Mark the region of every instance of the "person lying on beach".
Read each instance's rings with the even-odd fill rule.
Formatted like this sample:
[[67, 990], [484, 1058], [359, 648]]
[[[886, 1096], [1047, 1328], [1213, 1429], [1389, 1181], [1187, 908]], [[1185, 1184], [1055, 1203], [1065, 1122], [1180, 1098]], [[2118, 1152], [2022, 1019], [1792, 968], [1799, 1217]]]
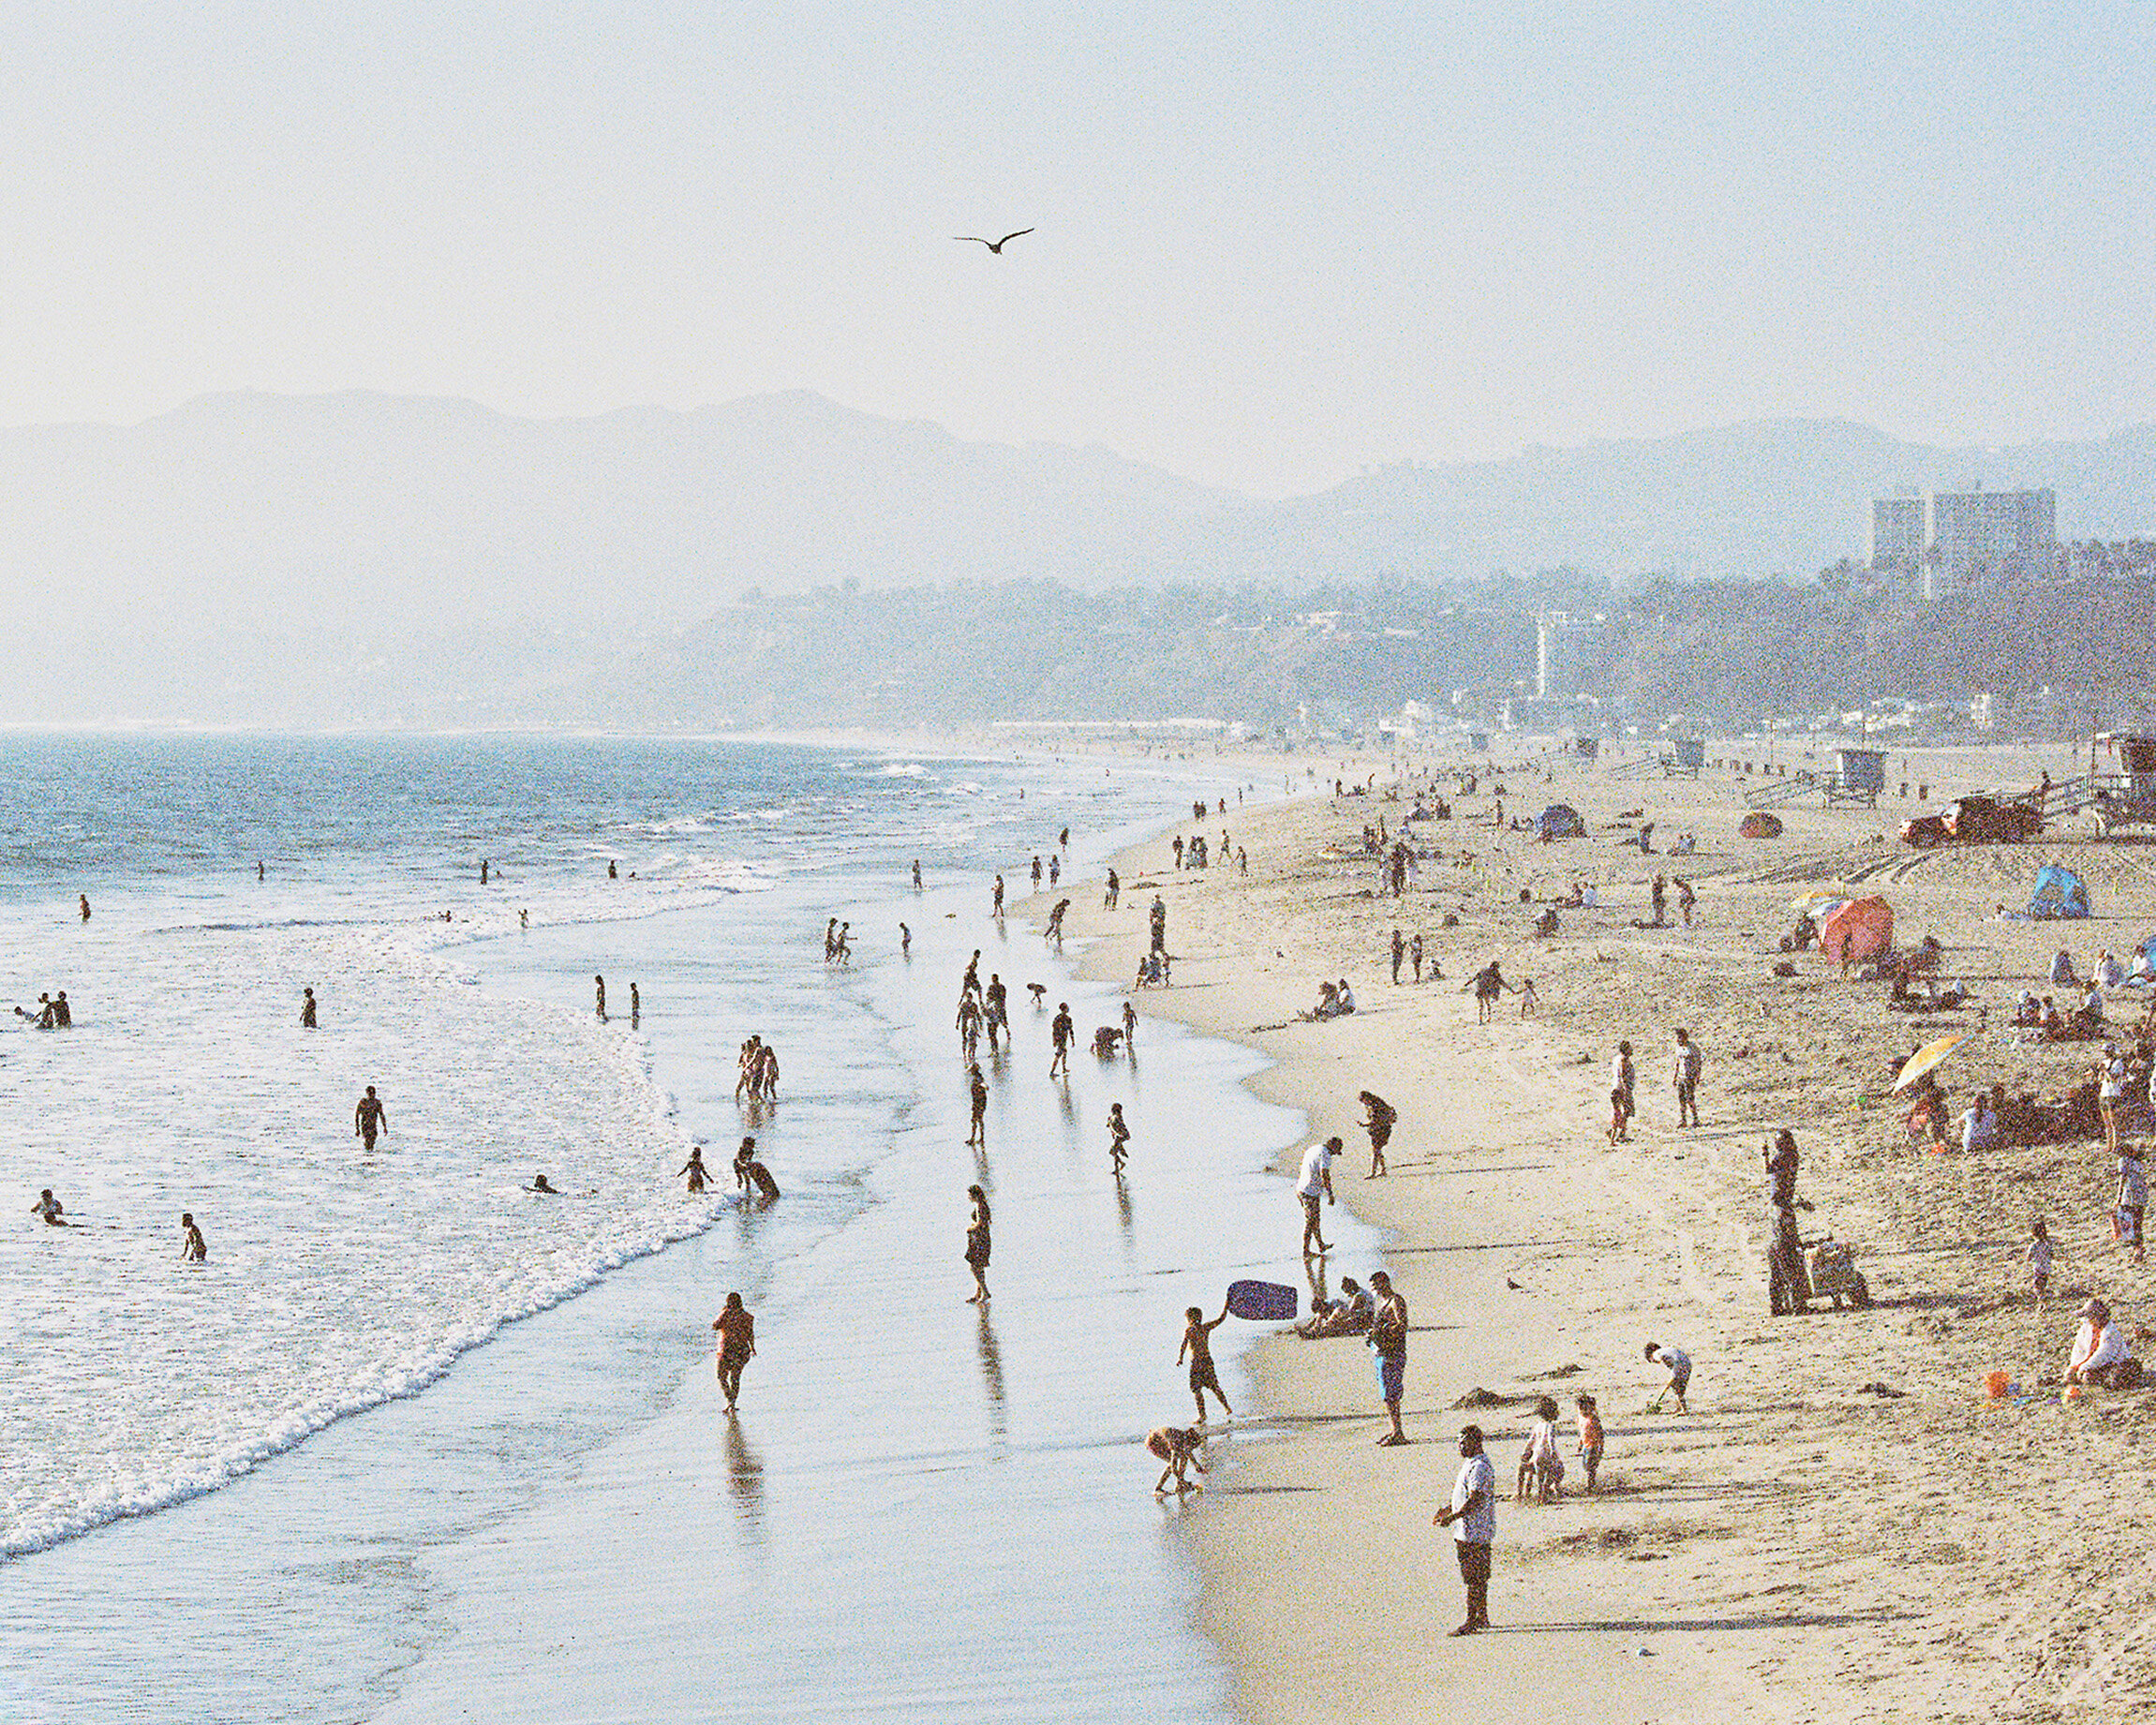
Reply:
[[1199, 1429], [1161, 1427], [1150, 1431], [1145, 1445], [1151, 1453], [1167, 1464], [1153, 1489], [1153, 1495], [1164, 1496], [1171, 1480], [1178, 1494], [1204, 1488], [1190, 1484], [1186, 1479], [1186, 1469], [1195, 1465], [1200, 1474], [1208, 1472], [1198, 1455], [1206, 1435]]
[[1296, 1332], [1304, 1339], [1321, 1339], [1367, 1333], [1375, 1316], [1375, 1301], [1369, 1290], [1360, 1286], [1354, 1278], [1343, 1276], [1341, 1285], [1345, 1299], [1330, 1302], [1319, 1302], [1312, 1316], [1296, 1326]]
[[1198, 1427], [1205, 1424], [1205, 1395], [1209, 1390], [1219, 1402], [1224, 1414], [1232, 1418], [1232, 1409], [1220, 1388], [1210, 1348], [1211, 1334], [1229, 1315], [1226, 1303], [1220, 1315], [1209, 1322], [1203, 1319], [1201, 1308], [1186, 1307], [1186, 1326], [1176, 1362], [1181, 1366], [1187, 1355], [1189, 1362], [1189, 1387], [1196, 1402]]
[[63, 1203], [54, 1197], [53, 1190], [48, 1188], [41, 1191], [40, 1197], [32, 1207], [32, 1213], [37, 1215], [49, 1226], [62, 1227], [68, 1226], [65, 1219]]

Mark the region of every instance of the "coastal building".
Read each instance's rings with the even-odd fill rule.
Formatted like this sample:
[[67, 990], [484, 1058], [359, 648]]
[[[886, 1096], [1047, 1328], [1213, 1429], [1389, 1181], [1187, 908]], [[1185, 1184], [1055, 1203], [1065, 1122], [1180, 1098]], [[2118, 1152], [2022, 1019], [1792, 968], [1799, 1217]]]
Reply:
[[1598, 672], [1598, 647], [1602, 618], [1579, 618], [1561, 612], [1545, 611], [1538, 614], [1536, 696], [1541, 700], [1564, 700], [1591, 691], [1589, 682]]
[[2043, 578], [2052, 573], [2058, 556], [2055, 495], [2050, 489], [1990, 492], [1980, 490], [1964, 493], [1927, 492], [1872, 500], [1870, 567], [1876, 572], [1922, 573], [1924, 597], [1931, 602], [1983, 590], [2006, 583]]

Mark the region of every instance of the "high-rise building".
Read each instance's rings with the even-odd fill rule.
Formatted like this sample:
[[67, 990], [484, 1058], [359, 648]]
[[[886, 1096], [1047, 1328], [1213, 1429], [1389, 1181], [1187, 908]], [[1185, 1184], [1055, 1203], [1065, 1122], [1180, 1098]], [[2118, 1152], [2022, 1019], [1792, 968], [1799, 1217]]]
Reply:
[[1899, 571], [1913, 573], [1922, 564], [1926, 540], [1926, 504], [1922, 495], [1912, 495], [1873, 500], [1869, 566], [1874, 571]]
[[1874, 570], [1923, 571], [1924, 592], [1931, 600], [1979, 590], [2005, 582], [2040, 576], [2051, 569], [2057, 551], [2054, 493], [2048, 490], [1934, 494], [1873, 499], [1870, 564]]

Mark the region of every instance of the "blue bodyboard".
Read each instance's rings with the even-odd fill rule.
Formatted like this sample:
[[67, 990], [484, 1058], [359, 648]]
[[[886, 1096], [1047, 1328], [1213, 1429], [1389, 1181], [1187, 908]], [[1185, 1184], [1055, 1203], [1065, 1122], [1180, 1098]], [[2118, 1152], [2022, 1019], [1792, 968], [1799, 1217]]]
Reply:
[[1231, 1284], [1227, 1293], [1227, 1311], [1234, 1316], [1254, 1321], [1273, 1322], [1292, 1320], [1298, 1315], [1299, 1292], [1294, 1286], [1256, 1280], [1241, 1280]]

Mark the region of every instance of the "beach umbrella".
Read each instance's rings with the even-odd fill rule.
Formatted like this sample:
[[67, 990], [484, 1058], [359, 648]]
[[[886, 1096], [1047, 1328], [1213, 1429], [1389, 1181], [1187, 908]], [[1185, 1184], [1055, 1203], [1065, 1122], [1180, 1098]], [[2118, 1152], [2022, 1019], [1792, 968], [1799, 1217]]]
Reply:
[[1817, 887], [1802, 893], [1791, 901], [1790, 909], [1801, 912], [1814, 909], [1817, 905], [1836, 901], [1846, 901], [1851, 896], [1846, 888], [1836, 887]]
[[1919, 1049], [1904, 1064], [1893, 1088], [1896, 1091], [1902, 1090], [1939, 1065], [1950, 1055], [1978, 1034], [1974, 1031], [1940, 1038]]

